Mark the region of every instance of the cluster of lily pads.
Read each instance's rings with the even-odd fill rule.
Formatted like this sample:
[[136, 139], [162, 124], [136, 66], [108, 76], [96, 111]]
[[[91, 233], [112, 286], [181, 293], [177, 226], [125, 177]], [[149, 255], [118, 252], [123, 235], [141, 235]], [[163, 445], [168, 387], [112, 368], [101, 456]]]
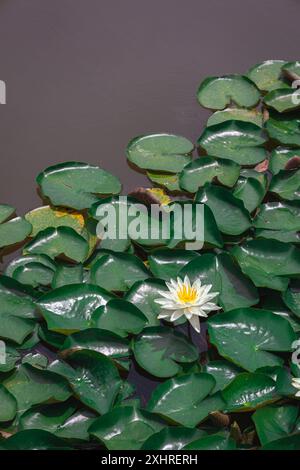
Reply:
[[[133, 139], [127, 147], [127, 157], [132, 167], [145, 172], [154, 187], [135, 190], [125, 204], [157, 201], [164, 208], [178, 200], [183, 204], [204, 204], [204, 248], [198, 251], [185, 250], [185, 240], [145, 238], [99, 239], [96, 233], [99, 206], [124, 204], [120, 199], [121, 185], [118, 178], [96, 166], [78, 162], [67, 162], [46, 169], [37, 177], [38, 189], [44, 205], [29, 212], [23, 217], [16, 217], [14, 207], [0, 205], [0, 250], [2, 261], [0, 284], [0, 449], [180, 449], [300, 449], [300, 412], [296, 384], [300, 382], [299, 354], [292, 355], [300, 330], [300, 105], [293, 81], [300, 78], [300, 62], [267, 61], [252, 68], [245, 74], [206, 78], [197, 91], [198, 103], [213, 111], [195, 147], [187, 138], [169, 134], [144, 135]], [[202, 323], [201, 334], [189, 331], [181, 319], [173, 322], [158, 319], [162, 309], [156, 301], [168, 288], [165, 282], [186, 276], [192, 282], [199, 280], [219, 294], [215, 300], [220, 309]], [[155, 386], [149, 399], [139, 396], [130, 377], [134, 369], [140, 381], [153, 379]], [[18, 253], [12, 260], [11, 251]]]

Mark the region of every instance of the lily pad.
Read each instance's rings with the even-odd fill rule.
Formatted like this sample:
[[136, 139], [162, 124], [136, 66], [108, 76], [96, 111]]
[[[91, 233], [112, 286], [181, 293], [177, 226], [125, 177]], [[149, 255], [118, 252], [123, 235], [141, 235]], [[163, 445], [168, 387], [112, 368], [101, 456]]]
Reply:
[[212, 292], [220, 292], [216, 301], [225, 311], [240, 307], [248, 307], [254, 305], [258, 302], [258, 294], [254, 286], [248, 278], [244, 276], [242, 272], [227, 253], [223, 253], [216, 256], [210, 252], [192, 261], [180, 271], [180, 275], [184, 277], [186, 274], [193, 283], [197, 278], [201, 280], [202, 284], [212, 284]]
[[144, 281], [139, 281], [135, 283], [125, 295], [124, 299], [130, 302], [138, 308], [146, 317], [148, 322], [148, 326], [157, 326], [160, 322], [157, 318], [162, 308], [154, 301], [161, 296], [161, 291], [168, 291], [164, 281], [160, 279], [149, 278]]
[[181, 450], [185, 446], [196, 439], [201, 437], [206, 434], [205, 431], [177, 426], [179, 427], [167, 427], [149, 437], [143, 445], [141, 450]]
[[92, 318], [92, 325], [95, 327], [113, 332], [122, 337], [126, 337], [130, 334], [137, 334], [141, 332], [147, 323], [147, 319], [141, 311], [134, 304], [122, 299], [111, 299], [107, 304], [96, 309]]
[[256, 170], [242, 170], [239, 178], [233, 192], [234, 197], [238, 198], [243, 202], [245, 207], [249, 213], [253, 212], [259, 205], [262, 201], [266, 193], [267, 189], [268, 180], [266, 175], [255, 171]]
[[178, 174], [163, 173], [151, 171], [147, 171], [147, 176], [151, 182], [155, 183], [157, 185], [166, 188], [168, 191], [173, 192], [181, 191], [181, 189], [179, 185], [179, 179]]
[[281, 144], [294, 146], [296, 147], [300, 147], [300, 119], [298, 114], [288, 113], [290, 114], [280, 114], [273, 111], [266, 122], [265, 126], [267, 131], [270, 138], [273, 139]]
[[231, 450], [235, 450], [237, 446], [235, 441], [230, 437], [228, 433], [219, 433], [217, 434], [209, 435], [194, 441], [187, 445], [183, 449], [184, 451], [197, 450], [209, 450], [214, 451], [221, 450], [219, 451]]
[[294, 170], [281, 170], [277, 175], [273, 176], [271, 181], [269, 191], [276, 194], [281, 198], [287, 200], [296, 200], [300, 201], [300, 169], [296, 169]]
[[246, 77], [241, 75], [226, 75], [228, 76], [216, 77], [208, 77], [202, 82], [197, 92], [197, 97], [199, 102], [203, 107], [211, 109], [223, 109], [232, 103], [232, 102], [241, 107], [251, 108], [257, 104], [260, 98], [260, 94], [254, 83]]
[[269, 377], [260, 373], [244, 373], [237, 376], [225, 389], [222, 393], [222, 395], [226, 403], [225, 408], [226, 412], [241, 412], [254, 410], [269, 403], [276, 401], [279, 397], [276, 390], [276, 383]]
[[118, 194], [121, 189], [121, 185], [117, 177], [106, 171], [95, 166], [80, 162], [65, 162], [48, 168], [38, 175], [37, 180], [43, 196], [50, 200], [53, 205], [58, 206], [64, 206], [80, 210], [88, 208], [99, 199], [98, 195]]
[[236, 183], [240, 172], [240, 166], [231, 160], [218, 159], [208, 156], [202, 156], [185, 166], [179, 176], [179, 183], [181, 188], [188, 192], [195, 193], [198, 189], [198, 188], [203, 186], [207, 183], [216, 179], [223, 185], [231, 187]]
[[109, 291], [126, 291], [137, 281], [146, 279], [152, 276], [151, 274], [139, 258], [133, 255], [122, 253], [112, 253], [104, 256], [94, 263], [91, 269], [90, 277], [91, 283], [95, 284]]
[[295, 160], [300, 161], [300, 150], [281, 147], [278, 147], [272, 151], [270, 158], [269, 165], [269, 169], [272, 173], [274, 175], [278, 174], [280, 170], [284, 170], [288, 166], [291, 161], [297, 159]]
[[249, 122], [255, 124], [256, 126], [263, 127], [263, 114], [259, 111], [255, 109], [251, 109], [251, 110], [243, 108], [229, 107], [221, 111], [217, 111], [210, 116], [207, 122], [207, 127], [217, 124], [223, 123], [223, 122], [231, 120]]
[[84, 272], [82, 264], [71, 266], [60, 263], [57, 267], [52, 279], [52, 288], [55, 289], [59, 287], [75, 284], [83, 283], [84, 279]]
[[183, 137], [170, 134], [154, 134], [150, 135], [139, 136], [130, 141], [126, 151], [128, 160], [139, 168], [158, 171], [165, 171], [173, 173], [180, 172], [183, 168], [191, 159], [191, 154], [195, 146], [187, 139]]
[[264, 98], [264, 102], [267, 106], [272, 108], [279, 112], [286, 112], [293, 111], [299, 108], [300, 104], [298, 99], [295, 100], [295, 89], [277, 89], [269, 92]]
[[216, 360], [208, 362], [202, 369], [204, 373], [205, 372], [213, 376], [216, 382], [215, 386], [211, 393], [216, 393], [223, 390], [236, 376], [243, 372], [244, 370], [234, 364], [225, 360]]
[[216, 315], [208, 320], [208, 330], [211, 343], [215, 345], [220, 355], [246, 370], [253, 372], [260, 367], [282, 365], [283, 361], [280, 357], [274, 354], [274, 352], [287, 351], [291, 351], [291, 346], [296, 336], [289, 322], [280, 316], [270, 311], [259, 309], [237, 309], [221, 314]]
[[74, 351], [68, 355], [68, 364], [63, 363], [56, 361], [50, 365], [49, 369], [67, 379], [74, 392], [75, 396], [84, 404], [93, 410], [101, 414], [105, 414], [112, 408], [120, 389], [122, 383], [117, 369], [112, 360], [108, 357], [94, 350], [85, 350]]
[[0, 384], [0, 422], [4, 422], [12, 420], [15, 416], [17, 411], [17, 403], [15, 398], [4, 386]]
[[56, 228], [61, 226], [65, 226], [73, 228], [78, 234], [82, 235], [84, 231], [85, 225], [85, 220], [83, 215], [79, 212], [71, 210], [60, 208], [53, 208], [49, 206], [43, 206], [35, 209], [29, 212], [25, 215], [25, 219], [32, 225], [31, 237], [35, 237], [39, 232], [44, 230], [50, 227]]
[[112, 332], [95, 328], [92, 328], [75, 333], [67, 337], [60, 350], [62, 356], [67, 356], [74, 351], [81, 350], [93, 350], [98, 352], [113, 359], [128, 357], [130, 353], [129, 347], [129, 343], [127, 340]]
[[135, 358], [139, 365], [146, 371], [156, 377], [172, 377], [182, 370], [182, 364], [188, 364], [194, 362], [198, 359], [198, 352], [194, 345], [191, 344], [184, 335], [167, 327], [147, 327], [135, 340], [133, 346], [133, 350]]
[[18, 414], [22, 413], [34, 405], [48, 402], [62, 402], [66, 400], [71, 396], [71, 392], [67, 382], [65, 379], [54, 373], [47, 370], [41, 370], [29, 364], [23, 364], [18, 367], [15, 372], [2, 382], [5, 387], [15, 398], [17, 402]]
[[112, 298], [111, 294], [100, 287], [88, 284], [72, 284], [74, 285], [65, 286], [55, 289], [41, 297], [38, 303], [38, 307], [46, 321], [49, 330], [65, 334], [70, 334], [76, 331], [89, 328], [93, 312], [100, 306], [104, 305]]
[[3, 445], [4, 450], [68, 450], [72, 449], [64, 440], [57, 437], [51, 433], [44, 430], [39, 430], [32, 429], [21, 431], [6, 439]]
[[212, 211], [219, 229], [223, 233], [231, 235], [238, 235], [244, 232], [250, 228], [251, 224], [249, 213], [245, 208], [244, 204], [238, 198], [234, 197], [229, 190], [218, 186], [210, 185], [205, 185], [203, 189], [199, 189], [196, 195], [196, 200], [207, 205]]
[[30, 235], [31, 231], [31, 224], [21, 217], [17, 217], [1, 224], [0, 225], [0, 248], [16, 244], [22, 242]]
[[0, 204], [0, 224], [1, 224], [11, 217], [15, 212], [15, 208], [9, 205], [5, 204]]
[[150, 413], [131, 406], [125, 406], [116, 408], [110, 412], [99, 418], [93, 423], [89, 429], [90, 434], [98, 439], [110, 450], [136, 450], [140, 449], [145, 441], [152, 435], [162, 429], [163, 425], [160, 420]]
[[[232, 120], [208, 127], [204, 131], [197, 141], [198, 146], [202, 149], [209, 155], [220, 158], [232, 160], [238, 164], [247, 166], [254, 165], [266, 159], [267, 154], [265, 150], [262, 146], [267, 139], [262, 129], [251, 123]], [[226, 140], [226, 146], [223, 145]]]
[[289, 435], [294, 430], [299, 411], [298, 407], [291, 405], [285, 405], [281, 406], [268, 406], [256, 411], [252, 417], [261, 443], [263, 446], [273, 441]]
[[211, 375], [204, 373], [195, 374], [185, 375], [181, 377], [171, 379], [159, 385], [153, 393], [148, 404], [148, 410], [181, 425], [189, 427], [195, 427], [202, 421], [209, 416], [212, 411], [222, 410], [225, 405], [220, 395], [209, 396], [214, 387], [216, 382]]
[[300, 250], [294, 246], [274, 240], [262, 239], [247, 241], [239, 246], [235, 246], [231, 251], [233, 255], [239, 264], [244, 274], [250, 277], [256, 286], [261, 287], [267, 287], [274, 290], [285, 291], [289, 282], [289, 277], [300, 275]]
[[176, 278], [183, 267], [187, 265], [190, 261], [198, 257], [200, 254], [191, 250], [180, 250], [158, 249], [153, 251], [148, 258], [149, 266], [152, 273], [155, 277], [168, 281], [172, 278]]
[[284, 74], [288, 79], [292, 81], [300, 79], [300, 63], [299, 61], [296, 61], [292, 62], [288, 62], [283, 65], [282, 70]]
[[48, 256], [53, 259], [63, 255], [69, 259], [79, 263], [85, 261], [89, 252], [89, 247], [87, 241], [72, 228], [63, 226], [56, 228], [48, 228], [38, 233], [36, 237], [25, 246], [24, 250], [24, 254], [43, 254]]
[[258, 209], [258, 211], [254, 220], [254, 226], [257, 228], [269, 230], [296, 231], [300, 230], [300, 203], [270, 202], [269, 202], [261, 205]]
[[300, 281], [296, 279], [291, 281], [289, 287], [282, 297], [285, 303], [297, 317], [300, 317]]
[[289, 86], [285, 83], [282, 71], [282, 68], [285, 66], [286, 62], [282, 60], [267, 60], [249, 69], [247, 75], [256, 85], [260, 90], [265, 91], [269, 91], [284, 88]]

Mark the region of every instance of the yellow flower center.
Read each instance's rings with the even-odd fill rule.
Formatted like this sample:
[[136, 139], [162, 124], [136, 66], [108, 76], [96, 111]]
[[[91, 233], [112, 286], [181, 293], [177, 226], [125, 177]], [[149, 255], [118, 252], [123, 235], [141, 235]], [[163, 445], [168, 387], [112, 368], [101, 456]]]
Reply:
[[194, 288], [184, 285], [178, 290], [177, 294], [179, 300], [185, 303], [187, 303], [195, 301], [197, 295], [197, 291]]

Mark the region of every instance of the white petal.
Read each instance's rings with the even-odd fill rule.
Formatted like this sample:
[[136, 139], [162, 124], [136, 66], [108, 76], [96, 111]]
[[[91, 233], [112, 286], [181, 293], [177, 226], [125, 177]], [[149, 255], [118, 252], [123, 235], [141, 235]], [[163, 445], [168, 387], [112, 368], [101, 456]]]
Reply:
[[173, 322], [180, 318], [183, 314], [184, 316], [184, 312], [181, 308], [181, 310], [176, 310], [172, 315], [170, 319]]
[[213, 303], [209, 302], [207, 302], [207, 303], [201, 306], [201, 310], [202, 309], [209, 312], [209, 311], [213, 311], [221, 309], [222, 308]]
[[170, 313], [162, 311], [158, 316], [157, 318], [160, 319], [164, 319], [170, 317]]
[[195, 330], [199, 333], [200, 333], [200, 324], [199, 317], [195, 315], [193, 315], [189, 320], [190, 323]]

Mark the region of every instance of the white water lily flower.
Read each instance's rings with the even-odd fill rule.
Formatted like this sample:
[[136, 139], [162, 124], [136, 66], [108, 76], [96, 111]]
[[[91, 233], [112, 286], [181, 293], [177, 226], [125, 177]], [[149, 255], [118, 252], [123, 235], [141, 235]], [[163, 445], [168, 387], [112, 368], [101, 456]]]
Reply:
[[201, 285], [200, 279], [197, 280], [191, 285], [189, 278], [185, 275], [184, 281], [177, 276], [177, 282], [173, 279], [166, 283], [169, 290], [168, 292], [160, 292], [162, 297], [154, 300], [161, 306], [162, 310], [157, 319], [164, 319], [173, 322], [184, 316], [198, 333], [200, 332], [200, 322], [199, 317], [207, 317], [209, 312], [222, 308], [210, 301], [220, 293], [216, 292], [210, 292], [212, 285]]
[[292, 386], [298, 389], [299, 390], [295, 395], [296, 397], [300, 397], [300, 378], [293, 378], [292, 381]]

